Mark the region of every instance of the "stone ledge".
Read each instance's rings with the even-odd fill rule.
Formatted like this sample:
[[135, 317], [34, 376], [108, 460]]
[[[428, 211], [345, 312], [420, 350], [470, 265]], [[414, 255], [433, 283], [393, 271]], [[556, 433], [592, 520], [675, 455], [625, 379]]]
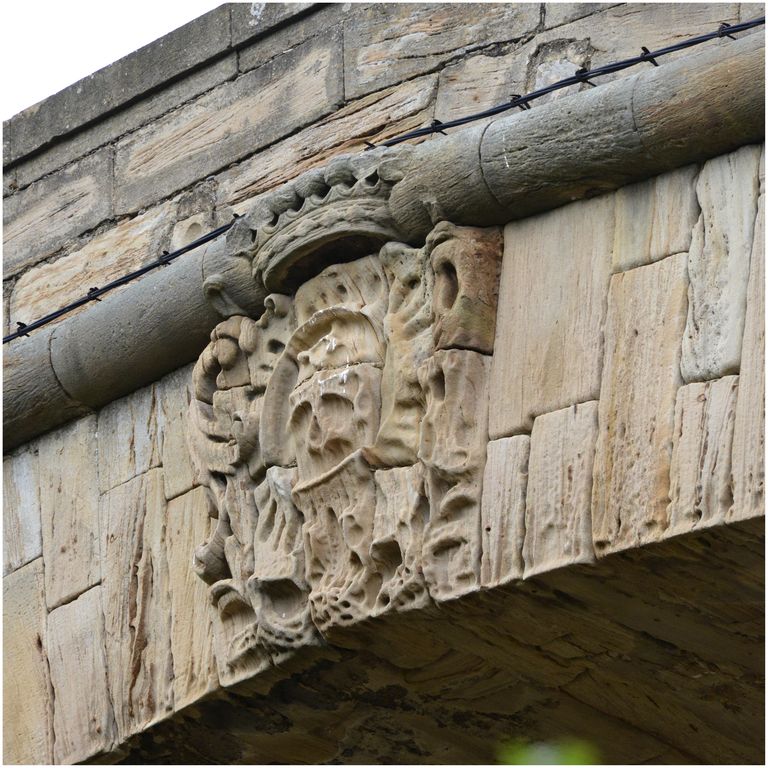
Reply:
[[252, 679], [209, 695], [124, 744], [107, 758], [137, 763], [173, 758], [190, 762], [259, 763], [267, 753], [274, 762], [491, 763], [496, 746], [504, 739], [549, 740], [575, 733], [595, 744], [604, 763], [760, 763], [764, 746], [762, 685], [764, 605], [764, 520], [760, 518], [699, 531], [608, 556], [594, 565], [570, 566], [503, 587], [471, 593], [439, 607], [386, 616], [334, 633], [326, 647], [307, 648]]
[[[309, 10], [314, 3], [283, 4], [279, 3], [257, 4], [227, 3], [209, 12], [19, 113], [3, 123], [3, 134], [8, 138], [3, 147], [3, 163], [7, 166], [16, 164], [26, 157], [110, 114], [129, 105], [139, 98], [170, 82], [187, 77], [198, 68], [259, 37], [269, 33], [288, 20]], [[254, 25], [251, 7], [259, 5], [266, 6]]]

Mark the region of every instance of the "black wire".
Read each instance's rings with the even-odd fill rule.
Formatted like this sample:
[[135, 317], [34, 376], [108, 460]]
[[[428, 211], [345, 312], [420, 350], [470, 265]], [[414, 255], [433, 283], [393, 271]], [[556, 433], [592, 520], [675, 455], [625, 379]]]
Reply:
[[365, 151], [381, 147], [390, 147], [409, 140], [443, 132], [447, 129], [461, 126], [517, 108], [527, 109], [530, 102], [560, 89], [584, 83], [592, 84], [591, 79], [620, 71], [644, 63], [650, 63], [657, 67], [656, 59], [669, 54], [695, 46], [710, 40], [724, 37], [765, 24], [765, 16], [750, 21], [733, 25], [723, 24], [714, 32], [688, 39], [674, 45], [653, 51], [649, 51], [644, 47], [641, 55], [588, 70], [578, 70], [574, 75], [524, 95], [518, 95], [509, 101], [471, 115], [444, 122], [436, 121], [431, 125], [408, 132], [376, 144], [368, 143]]
[[[734, 25], [722, 24], [717, 31], [685, 40], [677, 44], [653, 51], [643, 47], [639, 56], [608, 64], [590, 70], [580, 69], [570, 77], [524, 95], [518, 95], [509, 101], [474, 114], [444, 122], [436, 120], [430, 125], [389, 139], [376, 145], [366, 141], [366, 150], [382, 147], [390, 147], [412, 139], [443, 132], [447, 129], [457, 127], [517, 108], [528, 109], [531, 101], [563, 88], [584, 83], [591, 84], [593, 78], [617, 72], [642, 63], [649, 63], [657, 67], [657, 58], [715, 39], [724, 37], [765, 24], [765, 17]], [[212, 240], [228, 231], [234, 225], [233, 221], [210, 232], [187, 245], [170, 253], [165, 252], [153, 262], [133, 272], [128, 273], [101, 287], [91, 288], [85, 296], [29, 324], [17, 322], [18, 330], [2, 339], [5, 344], [53, 321], [88, 302], [100, 300], [100, 296], [115, 288], [126, 284], [155, 269], [168, 264], [180, 256]]]
[[29, 324], [17, 323], [19, 327], [17, 331], [3, 338], [3, 344], [22, 336], [27, 336], [29, 332], [37, 329], [81, 306], [92, 301], [99, 301], [101, 296], [117, 287], [127, 284], [153, 270], [167, 265], [180, 256], [210, 241], [227, 232], [233, 226], [234, 220], [202, 236], [189, 244], [170, 253], [165, 252], [154, 261], [137, 270], [126, 274], [99, 288], [91, 288], [85, 296]]

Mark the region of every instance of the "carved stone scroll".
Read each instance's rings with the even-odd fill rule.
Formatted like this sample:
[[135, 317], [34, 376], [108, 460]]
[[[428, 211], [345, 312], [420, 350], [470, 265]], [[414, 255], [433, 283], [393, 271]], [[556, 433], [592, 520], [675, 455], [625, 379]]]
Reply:
[[295, 506], [291, 495], [297, 470], [274, 467], [267, 470], [265, 479], [256, 490], [256, 501], [259, 515], [254, 537], [255, 570], [246, 583], [246, 590], [258, 620], [257, 640], [268, 649], [275, 652], [312, 643], [315, 638], [315, 630], [311, 620], [307, 598], [309, 588], [306, 581], [303, 532], [304, 516]]
[[328, 472], [294, 488], [294, 497], [298, 506], [306, 512], [305, 544], [307, 560], [307, 577], [310, 587], [310, 605], [314, 623], [322, 633], [332, 626], [354, 623], [371, 614], [377, 598], [381, 581], [370, 553], [372, 541], [375, 504], [375, 489], [373, 471], [357, 450]]
[[427, 394], [427, 410], [422, 425], [419, 457], [425, 468], [425, 481], [431, 517], [424, 533], [423, 563], [424, 573], [432, 595], [440, 600], [458, 596], [479, 585], [481, 554], [481, 529], [480, 506], [488, 436], [488, 381], [490, 370], [490, 358], [475, 352], [464, 350], [440, 350], [420, 368], [420, 379]]
[[380, 255], [389, 283], [389, 303], [383, 326], [387, 344], [381, 387], [381, 424], [374, 445], [366, 450], [366, 456], [371, 463], [381, 467], [413, 465], [417, 460], [419, 429], [425, 406], [424, 394], [418, 379], [417, 370], [433, 351], [432, 330], [433, 313], [432, 302], [434, 278], [424, 251], [391, 242], [381, 250]]
[[[421, 248], [395, 241], [386, 223], [387, 172], [373, 156], [300, 180], [279, 199], [270, 198], [274, 211], [256, 210], [232, 237], [241, 259], [252, 240], [254, 269], [268, 277], [268, 284], [289, 288], [293, 295], [271, 294], [262, 318], [233, 317], [216, 328], [194, 371], [193, 451], [201, 483], [209, 489], [216, 518], [213, 536], [196, 550], [196, 565], [218, 610], [217, 653], [225, 680], [238, 679], [282, 658], [286, 651], [316, 642], [333, 629], [390, 611], [404, 611], [460, 595], [479, 586], [482, 549], [480, 502], [488, 436], [488, 377], [493, 343], [502, 244], [500, 231], [438, 223]], [[245, 226], [258, 228], [254, 237], [245, 237]]]
[[470, 349], [489, 355], [493, 352], [502, 248], [502, 234], [497, 228], [485, 229], [454, 226], [446, 221], [436, 226], [427, 239], [427, 248], [431, 253], [431, 264], [435, 277], [433, 306], [435, 315], [434, 338], [436, 349]]
[[424, 529], [429, 519], [429, 503], [424, 490], [423, 470], [420, 464], [409, 466], [375, 471], [376, 497], [373, 537], [370, 549], [375, 568], [382, 581], [374, 614], [385, 612], [390, 609], [405, 610], [424, 607], [430, 600], [422, 567], [422, 549]]

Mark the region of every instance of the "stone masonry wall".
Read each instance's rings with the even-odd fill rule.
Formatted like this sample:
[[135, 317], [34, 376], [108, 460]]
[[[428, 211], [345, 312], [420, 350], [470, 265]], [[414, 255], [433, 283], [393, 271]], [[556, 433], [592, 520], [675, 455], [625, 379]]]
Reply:
[[[759, 4], [292, 5], [228, 4], [8, 121], [4, 127], [4, 332], [39, 316], [247, 211], [254, 197], [332, 158], [415, 127], [476, 111], [566, 76], [578, 67], [601, 64], [762, 14]], [[496, 337], [490, 380], [491, 423], [483, 490], [483, 586], [492, 587], [699, 529], [762, 515], [764, 428], [764, 162], [760, 147], [749, 148], [506, 226]], [[192, 365], [4, 456], [4, 761], [72, 763], [107, 752], [220, 687], [205, 585], [190, 567], [194, 547], [210, 535], [209, 500], [195, 478], [187, 447], [186, 425]]]
[[206, 587], [190, 567], [194, 546], [207, 536], [207, 504], [203, 490], [195, 487], [187, 448], [185, 428], [191, 378], [191, 365], [109, 406], [32, 442], [4, 458], [4, 587], [5, 614], [4, 699], [18, 704], [5, 710], [5, 759], [11, 762], [72, 763], [108, 749], [129, 735], [121, 707], [132, 689], [162, 688], [163, 694], [135, 714], [132, 725], [142, 727], [205, 693], [215, 680], [210, 658], [210, 637], [206, 635]]
[[[687, 532], [763, 515], [763, 214], [764, 186], [761, 147], [749, 146], [722, 157], [507, 226], [489, 399], [494, 405], [483, 490], [483, 587], [497, 586]], [[206, 587], [190, 567], [194, 547], [211, 534], [207, 493], [197, 486], [188, 451], [187, 422], [192, 374], [190, 365], [152, 385], [20, 448], [4, 459], [5, 700], [17, 702], [5, 715], [6, 761], [75, 762], [109, 750], [219, 687]]]

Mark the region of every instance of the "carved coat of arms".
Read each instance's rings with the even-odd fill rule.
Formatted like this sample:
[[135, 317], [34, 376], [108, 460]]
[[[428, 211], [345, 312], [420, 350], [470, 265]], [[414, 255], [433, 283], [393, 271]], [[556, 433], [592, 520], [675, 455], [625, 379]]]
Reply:
[[229, 233], [228, 246], [233, 258], [249, 258], [255, 281], [269, 291], [261, 318], [235, 314], [216, 327], [194, 370], [191, 441], [199, 478], [212, 495], [215, 529], [195, 553], [195, 568], [208, 583], [216, 612], [217, 654], [223, 681], [250, 674], [300, 646], [318, 643], [330, 629], [389, 611], [404, 611], [463, 594], [479, 584], [482, 537], [480, 503], [488, 430], [488, 381], [494, 334], [502, 242], [501, 231], [438, 223], [423, 243], [403, 243], [388, 211], [388, 199], [408, 158], [407, 152], [340, 158], [322, 172], [312, 172], [265, 198]]

